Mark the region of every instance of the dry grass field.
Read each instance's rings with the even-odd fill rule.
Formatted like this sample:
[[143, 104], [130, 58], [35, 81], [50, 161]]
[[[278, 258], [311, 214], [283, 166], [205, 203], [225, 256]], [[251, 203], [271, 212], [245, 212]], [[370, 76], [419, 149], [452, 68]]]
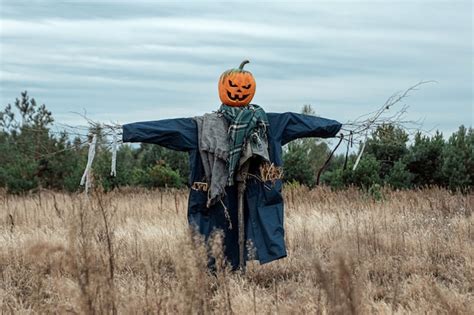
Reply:
[[289, 188], [285, 190], [286, 210], [286, 239], [289, 253], [288, 258], [262, 266], [251, 262], [246, 275], [229, 272], [222, 262], [219, 234], [215, 238], [209, 251], [218, 258], [218, 269], [215, 275], [208, 274], [206, 266], [206, 247], [188, 232], [186, 217], [187, 194], [182, 191], [124, 191], [107, 194], [97, 193], [88, 200], [84, 196], [48, 192], [24, 197], [0, 195], [0, 309], [2, 314], [19, 313], [135, 314], [150, 313], [177, 314], [206, 313], [263, 314], [395, 314], [418, 313], [474, 314], [473, 279], [474, 237], [472, 209], [474, 198], [434, 188], [421, 191], [383, 192], [383, 201], [376, 201], [355, 190], [335, 192], [322, 188], [310, 191], [303, 188]]

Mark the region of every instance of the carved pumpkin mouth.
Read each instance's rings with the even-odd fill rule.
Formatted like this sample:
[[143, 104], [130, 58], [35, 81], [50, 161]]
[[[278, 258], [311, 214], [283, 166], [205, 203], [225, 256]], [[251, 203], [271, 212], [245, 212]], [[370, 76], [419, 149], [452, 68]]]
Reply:
[[243, 95], [240, 97], [237, 95], [233, 96], [231, 92], [227, 91], [227, 95], [229, 98], [230, 99], [234, 101], [242, 101], [246, 99], [250, 94], [247, 94]]

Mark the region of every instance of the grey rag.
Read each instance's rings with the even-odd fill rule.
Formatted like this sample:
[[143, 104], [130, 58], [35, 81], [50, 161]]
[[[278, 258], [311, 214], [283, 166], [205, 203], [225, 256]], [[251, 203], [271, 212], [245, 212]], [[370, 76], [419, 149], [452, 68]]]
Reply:
[[197, 123], [199, 150], [202, 161], [208, 187], [208, 194], [207, 207], [212, 206], [222, 198], [225, 193], [225, 188], [228, 177], [228, 170], [227, 163], [229, 155], [228, 126], [229, 127], [227, 120], [218, 113], [210, 113], [194, 118]]

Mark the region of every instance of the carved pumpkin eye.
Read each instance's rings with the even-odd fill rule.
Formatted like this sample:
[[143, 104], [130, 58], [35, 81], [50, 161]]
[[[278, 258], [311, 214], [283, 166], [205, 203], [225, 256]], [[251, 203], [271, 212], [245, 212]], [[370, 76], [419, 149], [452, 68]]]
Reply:
[[246, 89], [250, 89], [251, 85], [252, 84], [249, 84], [245, 86], [242, 86], [242, 88]]
[[233, 83], [230, 79], [229, 81], [229, 85], [232, 87], [237, 87], [237, 85], [233, 84]]

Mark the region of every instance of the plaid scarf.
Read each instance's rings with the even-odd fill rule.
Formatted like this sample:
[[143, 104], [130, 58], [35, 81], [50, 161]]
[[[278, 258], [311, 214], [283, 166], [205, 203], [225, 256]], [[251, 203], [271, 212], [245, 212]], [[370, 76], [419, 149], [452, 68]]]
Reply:
[[230, 186], [234, 184], [234, 176], [239, 163], [243, 147], [250, 135], [256, 132], [261, 139], [266, 139], [266, 134], [269, 124], [265, 111], [257, 105], [250, 104], [250, 105], [243, 107], [235, 107], [227, 106], [223, 104], [218, 111], [220, 113], [226, 118], [229, 123], [228, 136], [229, 134], [229, 158], [228, 163], [229, 175], [227, 184]]

